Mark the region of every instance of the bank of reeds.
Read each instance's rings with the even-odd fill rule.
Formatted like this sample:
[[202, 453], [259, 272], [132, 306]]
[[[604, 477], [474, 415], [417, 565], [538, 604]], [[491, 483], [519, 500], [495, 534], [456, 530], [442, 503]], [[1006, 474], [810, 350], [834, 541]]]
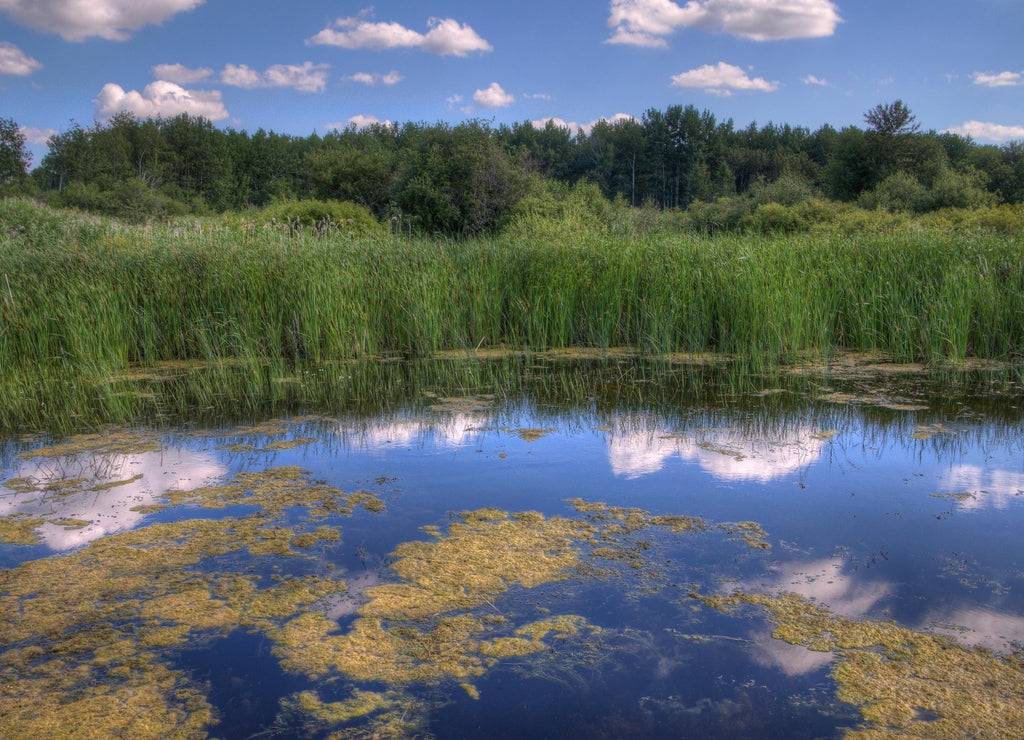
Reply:
[[555, 243], [539, 243], [521, 235], [454, 241], [375, 236], [293, 234], [267, 227], [227, 228], [206, 220], [140, 227], [45, 208], [23, 201], [0, 202], [0, 378], [5, 388], [29, 389], [42, 378], [64, 385], [72, 379], [115, 377], [127, 367], [169, 361], [231, 362], [234, 371], [276, 364], [293, 369], [332, 361], [386, 355], [425, 357], [439, 351], [485, 348], [632, 347], [651, 353], [716, 351], [733, 357], [743, 367], [759, 372], [807, 355], [826, 356], [840, 348], [884, 353], [897, 360], [940, 364], [969, 357], [1019, 360], [1024, 343], [1024, 236], [908, 229], [885, 233], [810, 233], [791, 235], [661, 233], [626, 239], [584, 234]]

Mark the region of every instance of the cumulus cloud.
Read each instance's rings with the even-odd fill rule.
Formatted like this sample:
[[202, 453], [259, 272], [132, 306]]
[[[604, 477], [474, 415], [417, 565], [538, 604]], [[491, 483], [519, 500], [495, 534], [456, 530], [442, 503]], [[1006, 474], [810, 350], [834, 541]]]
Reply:
[[514, 95], [506, 92], [497, 82], [493, 82], [490, 86], [485, 89], [480, 89], [476, 90], [473, 96], [474, 103], [478, 106], [484, 108], [489, 108], [506, 107], [510, 105], [514, 102]]
[[387, 86], [392, 86], [404, 80], [404, 76], [394, 70], [386, 74], [376, 73], [357, 73], [346, 78], [351, 81], [356, 82], [370, 86], [381, 84]]
[[194, 69], [186, 67], [181, 64], [159, 64], [151, 68], [151, 73], [155, 79], [168, 81], [183, 85], [202, 81], [213, 75], [214, 71], [208, 68], [198, 68]]
[[10, 42], [0, 41], [0, 74], [23, 76], [29, 75], [43, 68], [41, 63], [25, 54], [20, 48]]
[[288, 87], [304, 93], [316, 93], [323, 92], [327, 83], [329, 65], [306, 62], [302, 65], [274, 65], [261, 73], [244, 65], [227, 64], [220, 74], [221, 83], [247, 89], [281, 87]]
[[970, 120], [958, 126], [946, 129], [941, 133], [952, 133], [962, 136], [999, 143], [1015, 140], [1024, 140], [1024, 126], [1012, 126], [974, 120]]
[[550, 123], [555, 126], [567, 129], [573, 134], [580, 130], [589, 135], [597, 124], [604, 121], [613, 125], [624, 120], [636, 120], [634, 116], [624, 113], [617, 113], [610, 117], [604, 117], [593, 120], [588, 123], [583, 124], [573, 121], [567, 121], [558, 117], [551, 117], [543, 118], [531, 121], [531, 125], [535, 128], [543, 130]]
[[779, 86], [779, 82], [770, 82], [762, 78], [750, 78], [744, 70], [739, 67], [722, 62], [715, 65], [704, 65], [696, 69], [672, 76], [672, 85], [678, 87], [703, 89], [712, 94], [723, 96], [728, 96], [737, 90], [749, 90], [767, 92], [775, 91]]
[[608, 26], [614, 30], [607, 43], [624, 44], [646, 47], [662, 47], [666, 45], [665, 38], [680, 28], [692, 28], [708, 31], [721, 31], [732, 35], [757, 41], [767, 41], [832, 36], [841, 19], [836, 5], [828, 0], [788, 0], [782, 3], [775, 0], [691, 0], [682, 6], [670, 0], [611, 0]]
[[1024, 85], [1024, 72], [1017, 72], [1005, 71], [996, 74], [984, 73], [974, 73], [972, 76], [974, 80], [974, 84], [989, 87], [1003, 87]]
[[107, 119], [119, 112], [126, 111], [139, 118], [172, 117], [183, 113], [204, 118], [213, 121], [225, 119], [229, 115], [224, 105], [220, 91], [206, 91], [188, 90], [175, 83], [164, 80], [158, 80], [146, 86], [141, 93], [134, 90], [126, 91], [117, 84], [111, 83], [104, 85], [94, 102], [97, 108], [97, 116], [102, 119]]
[[46, 32], [56, 33], [68, 41], [81, 41], [90, 37], [98, 37], [110, 40], [121, 41], [128, 39], [132, 32], [151, 24], [159, 24], [178, 13], [191, 10], [203, 4], [206, 0], [136, 0], [129, 2], [121, 0], [0, 0], [0, 11], [4, 12], [16, 23]]
[[807, 75], [802, 81], [806, 84], [810, 85], [823, 86], [828, 86], [829, 84], [827, 80], [819, 78], [814, 75]]
[[428, 32], [420, 33], [393, 22], [374, 22], [366, 19], [369, 14], [365, 11], [358, 16], [337, 19], [331, 27], [326, 28], [307, 40], [308, 44], [337, 46], [348, 49], [365, 49], [384, 50], [400, 48], [416, 49], [441, 56], [449, 55], [463, 57], [472, 52], [488, 52], [493, 50], [492, 46], [469, 26], [450, 18], [443, 19], [433, 18], [428, 19]]
[[48, 144], [51, 137], [59, 133], [56, 129], [48, 128], [43, 129], [35, 127], [28, 127], [24, 126], [19, 129], [25, 137], [26, 142], [30, 144], [43, 145]]

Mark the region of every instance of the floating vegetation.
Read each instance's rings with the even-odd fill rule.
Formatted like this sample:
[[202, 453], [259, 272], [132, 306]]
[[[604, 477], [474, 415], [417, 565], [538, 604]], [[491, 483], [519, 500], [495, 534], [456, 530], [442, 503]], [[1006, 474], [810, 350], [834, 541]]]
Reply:
[[[243, 500], [258, 510], [250, 517], [155, 524], [101, 539], [65, 556], [31, 561], [0, 573], [0, 642], [6, 647], [0, 659], [0, 735], [7, 737], [70, 737], [199, 738], [215, 718], [200, 688], [167, 664], [159, 649], [184, 643], [205, 634], [224, 634], [238, 627], [267, 631], [324, 598], [347, 589], [344, 581], [320, 577], [279, 577], [264, 589], [256, 572], [206, 571], [202, 563], [233, 553], [295, 555], [295, 547], [338, 542], [338, 529], [322, 526], [310, 533], [296, 534], [279, 523], [286, 506], [308, 506], [311, 516], [349, 514], [358, 504], [376, 499], [367, 493], [349, 495], [309, 479], [296, 468], [239, 474], [228, 486], [177, 492], [172, 500], [215, 507]], [[31, 520], [14, 517], [27, 541]], [[63, 526], [81, 526], [68, 519]]]
[[763, 608], [775, 626], [772, 636], [787, 643], [837, 655], [831, 674], [838, 685], [837, 698], [860, 707], [865, 724], [846, 733], [846, 738], [998, 738], [1015, 737], [1024, 725], [1024, 655], [1017, 651], [1003, 656], [983, 647], [967, 647], [946, 636], [912, 631], [892, 622], [851, 619], [834, 614], [803, 597], [789, 593], [774, 595], [738, 592], [727, 596], [697, 597], [708, 606], [729, 611], [745, 604]]
[[63, 442], [49, 445], [19, 455], [24, 459], [73, 457], [79, 455], [129, 455], [147, 452], [156, 452], [162, 450], [162, 444], [159, 436], [149, 431], [126, 429], [108, 429], [100, 433], [77, 435]]
[[272, 517], [280, 516], [286, 508], [296, 506], [308, 508], [311, 521], [332, 515], [350, 515], [359, 505], [373, 512], [383, 511], [385, 505], [377, 496], [367, 491], [344, 492], [327, 484], [310, 481], [302, 468], [285, 466], [254, 473], [245, 472], [235, 475], [231, 481], [223, 485], [168, 491], [165, 495], [171, 505], [194, 505], [214, 509], [235, 505], [256, 505]]
[[945, 435], [956, 434], [955, 430], [941, 423], [936, 423], [925, 425], [918, 425], [916, 431], [909, 436], [913, 439], [922, 440], [926, 440], [939, 435]]

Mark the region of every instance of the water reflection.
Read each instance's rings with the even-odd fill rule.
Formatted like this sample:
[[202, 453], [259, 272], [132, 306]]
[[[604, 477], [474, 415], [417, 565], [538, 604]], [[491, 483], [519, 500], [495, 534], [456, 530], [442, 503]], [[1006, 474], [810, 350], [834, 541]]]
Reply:
[[762, 483], [797, 472], [817, 460], [828, 443], [829, 434], [815, 428], [804, 426], [792, 427], [765, 437], [751, 436], [750, 432], [735, 428], [701, 429], [693, 432], [675, 433], [668, 430], [630, 431], [628, 423], [609, 434], [608, 457], [614, 475], [632, 479], [660, 471], [673, 456], [695, 464], [717, 479], [728, 481], [754, 481]]
[[957, 498], [959, 508], [967, 511], [978, 510], [985, 508], [1006, 509], [1015, 500], [1020, 500], [1024, 493], [1024, 473], [1004, 469], [985, 467], [974, 464], [953, 465], [947, 475], [949, 492], [968, 494]]
[[131, 529], [140, 525], [146, 515], [143, 507], [159, 504], [168, 490], [197, 487], [223, 478], [228, 468], [214, 453], [177, 447], [160, 451], [123, 455], [80, 455], [72, 457], [38, 458], [20, 462], [14, 466], [0, 496], [0, 517], [20, 516], [47, 520], [36, 529], [42, 542], [52, 550], [62, 552], [77, 548], [106, 535]]
[[[895, 591], [893, 583], [876, 580], [866, 580], [851, 573], [845, 557], [809, 559], [773, 563], [768, 568], [768, 578], [737, 583], [728, 590], [755, 593], [794, 593], [827, 608], [834, 614], [853, 619], [863, 618], [877, 612], [879, 603]], [[798, 676], [821, 670], [832, 662], [833, 655], [786, 643], [773, 637], [769, 628], [759, 625], [750, 629], [749, 638], [756, 647], [754, 659], [758, 664], [778, 668], [787, 676]]]

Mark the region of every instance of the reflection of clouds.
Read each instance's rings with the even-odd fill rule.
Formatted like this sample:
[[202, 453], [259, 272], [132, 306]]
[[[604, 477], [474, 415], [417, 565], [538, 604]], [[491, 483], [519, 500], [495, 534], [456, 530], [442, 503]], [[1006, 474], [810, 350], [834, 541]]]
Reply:
[[762, 439], [754, 439], [737, 429], [710, 429], [683, 436], [668, 435], [658, 431], [628, 431], [612, 434], [609, 444], [609, 460], [615, 475], [633, 478], [657, 472], [673, 454], [684, 460], [695, 462], [714, 477], [725, 480], [755, 480], [763, 483], [797, 471], [819, 457], [826, 443], [819, 431], [806, 427], [795, 427]]
[[1013, 643], [1024, 644], [1024, 617], [979, 608], [958, 610], [952, 613], [937, 613], [930, 616], [927, 623], [933, 631], [951, 636], [963, 644], [970, 646], [982, 646], [1000, 652], [1005, 652], [1013, 648]]
[[[44, 543], [53, 550], [63, 551], [75, 548], [108, 534], [130, 529], [138, 525], [146, 514], [130, 510], [134, 507], [159, 503], [165, 492], [172, 489], [193, 488], [224, 478], [227, 469], [210, 453], [180, 449], [115, 456], [35, 459], [17, 466], [12, 477], [33, 479], [41, 489], [49, 484], [81, 479], [82, 483], [69, 492], [36, 491], [0, 496], [0, 516], [6, 517], [18, 514], [48, 519], [38, 530]], [[61, 520], [78, 520], [88, 522], [88, 526], [69, 528], [53, 522]]]
[[949, 475], [949, 488], [957, 492], [964, 491], [976, 494], [969, 498], [965, 498], [959, 501], [958, 506], [965, 510], [975, 510], [987, 507], [998, 509], [1006, 509], [1010, 504], [1011, 499], [1019, 497], [1024, 493], [1024, 473], [1005, 470], [986, 468], [974, 465], [963, 464], [952, 466]]
[[[891, 584], [880, 582], [865, 582], [857, 580], [845, 573], [842, 561], [827, 558], [811, 561], [797, 561], [778, 564], [772, 567], [774, 575], [766, 590], [775, 593], [788, 592], [797, 594], [829, 609], [832, 613], [853, 619], [861, 618], [870, 612], [879, 601], [892, 592]], [[755, 661], [762, 665], [779, 668], [788, 676], [800, 675], [821, 669], [832, 661], [832, 654], [814, 651], [773, 638], [769, 629], [759, 629], [749, 636], [756, 646]], [[736, 584], [735, 589], [753, 593], [766, 591], [765, 583]]]
[[367, 449], [374, 450], [397, 446], [413, 446], [425, 443], [430, 438], [439, 447], [457, 447], [478, 436], [488, 424], [488, 417], [482, 414], [462, 413], [453, 413], [430, 418], [419, 418], [404, 420], [391, 420], [378, 424], [371, 424], [357, 430], [345, 429], [345, 435]]

